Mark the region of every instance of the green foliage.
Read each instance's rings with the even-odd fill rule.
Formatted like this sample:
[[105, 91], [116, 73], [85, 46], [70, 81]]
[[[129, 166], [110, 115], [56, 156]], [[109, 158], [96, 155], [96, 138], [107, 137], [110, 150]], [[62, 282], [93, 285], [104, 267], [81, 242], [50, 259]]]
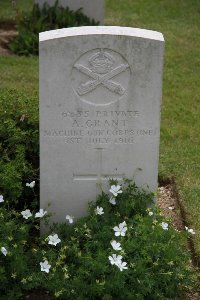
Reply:
[[[0, 251], [0, 291], [1, 299], [18, 299], [22, 291], [37, 288], [46, 289], [59, 299], [100, 299], [128, 299], [151, 300], [176, 299], [184, 294], [185, 288], [194, 285], [192, 272], [189, 261], [189, 254], [184, 250], [186, 234], [175, 231], [167, 219], [169, 230], [164, 230], [161, 225], [166, 221], [152, 204], [153, 196], [138, 189], [133, 182], [126, 180], [122, 188], [123, 192], [116, 197], [116, 205], [112, 205], [109, 201], [110, 196], [102, 192], [95, 203], [90, 203], [88, 216], [78, 220], [73, 224], [54, 224], [45, 235], [41, 237], [37, 234], [33, 235], [34, 230], [39, 228], [34, 215], [25, 220], [20, 213], [7, 210], [7, 201], [1, 203], [0, 216], [0, 248], [5, 247], [9, 253], [5, 256]], [[117, 265], [111, 265], [109, 258], [113, 254], [121, 255], [128, 268], [121, 271]], [[127, 230], [124, 236], [115, 236], [113, 228], [126, 221]], [[48, 274], [40, 270], [40, 262], [44, 262], [46, 259], [51, 267]], [[61, 241], [56, 245], [49, 244], [49, 235], [57, 234]], [[118, 251], [114, 250], [111, 245], [112, 240], [120, 241], [122, 249]], [[97, 206], [102, 207], [105, 214], [100, 215], [96, 213]], [[15, 290], [17, 296], [13, 297]]]
[[[5, 198], [9, 201], [10, 207], [17, 204], [18, 208], [23, 207], [27, 201], [30, 202], [30, 189], [26, 187], [26, 183], [35, 180], [37, 181], [38, 176], [39, 160], [38, 156], [39, 150], [38, 114], [37, 110], [35, 111], [33, 106], [33, 98], [25, 99], [24, 95], [11, 90], [1, 94], [0, 100], [0, 158], [1, 156], [0, 165], [0, 194], [3, 194]], [[38, 198], [38, 188], [34, 197]], [[31, 193], [31, 197], [33, 201], [33, 196]]]
[[76, 11], [73, 11], [68, 8], [58, 7], [58, 0], [54, 6], [50, 7], [46, 2], [41, 9], [38, 4], [34, 4], [33, 8], [31, 13], [25, 13], [19, 14], [18, 19], [18, 28], [19, 34], [10, 44], [10, 49], [15, 53], [19, 55], [38, 55], [39, 48], [38, 45], [39, 42], [38, 37], [39, 32], [42, 32], [55, 29], [70, 27], [86, 26], [95, 25], [99, 23], [92, 19], [90, 19], [82, 13], [80, 9]]
[[[30, 224], [23, 224], [19, 218], [19, 214], [14, 211], [4, 208], [0, 208], [0, 247], [4, 247], [10, 251], [5, 258], [1, 252], [0, 265], [0, 299], [4, 300], [8, 299], [11, 300], [18, 299], [22, 294], [21, 284], [18, 279], [22, 277], [28, 273], [29, 266], [29, 262], [31, 259], [31, 252], [26, 250], [28, 240], [30, 243], [30, 238], [29, 234], [30, 230]], [[8, 207], [8, 204], [4, 205]], [[28, 247], [30, 247], [29, 243]]]
[[1, 0], [0, 3], [0, 19], [1, 21], [6, 23], [10, 23], [14, 22], [16, 15], [16, 10], [18, 10], [20, 9], [24, 11], [30, 11], [32, 8], [33, 0], [17, 0], [13, 1]]

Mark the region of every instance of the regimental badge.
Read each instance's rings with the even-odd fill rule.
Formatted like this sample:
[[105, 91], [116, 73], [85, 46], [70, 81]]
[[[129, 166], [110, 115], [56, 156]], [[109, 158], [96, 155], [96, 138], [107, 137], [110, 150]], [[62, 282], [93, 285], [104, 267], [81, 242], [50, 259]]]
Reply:
[[[124, 95], [128, 85], [126, 79], [129, 81], [130, 73], [130, 69], [129, 65], [125, 60], [120, 54], [108, 49], [99, 49], [93, 50], [89, 54], [88, 52], [84, 55], [75, 63], [73, 68], [79, 73], [75, 77], [78, 78], [78, 84], [76, 81], [75, 88], [76, 93], [80, 96], [82, 100], [85, 100], [94, 104], [103, 104], [105, 101], [108, 97], [108, 101], [104, 104], [108, 104], [115, 101], [120, 97]], [[104, 98], [103, 103], [101, 101], [101, 93]], [[94, 95], [95, 99], [92, 101], [90, 101]]]

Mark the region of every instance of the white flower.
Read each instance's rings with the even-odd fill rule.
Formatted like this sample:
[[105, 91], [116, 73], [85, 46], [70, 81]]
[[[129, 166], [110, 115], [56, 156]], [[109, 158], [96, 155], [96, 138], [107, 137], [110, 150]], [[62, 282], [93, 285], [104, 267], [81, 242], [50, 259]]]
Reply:
[[23, 211], [22, 210], [21, 214], [23, 217], [23, 218], [27, 219], [32, 216], [32, 214], [29, 209], [27, 209]]
[[127, 265], [126, 267], [127, 263], [125, 262], [120, 261], [117, 265], [117, 266], [120, 270], [121, 271], [125, 270], [123, 269], [128, 269]]
[[121, 186], [119, 185], [115, 186], [117, 185], [112, 185], [109, 191], [116, 197], [118, 194], [122, 193]]
[[126, 262], [122, 262], [122, 256], [120, 255], [117, 256], [116, 254], [112, 254], [112, 256], [109, 256], [110, 263], [113, 265], [115, 265], [121, 270], [119, 271], [124, 271], [122, 270], [129, 268], [126, 266], [127, 264]]
[[195, 233], [196, 232], [192, 229], [188, 229], [188, 232], [194, 235]]
[[47, 215], [47, 211], [45, 211], [42, 209], [40, 209], [39, 212], [38, 211], [35, 215], [35, 218], [42, 218], [46, 213]]
[[69, 223], [72, 224], [73, 222], [74, 217], [69, 215], [66, 216], [66, 221], [67, 219]]
[[35, 181], [30, 182], [32, 183], [26, 183], [26, 186], [32, 188], [35, 186]]
[[49, 273], [49, 269], [51, 268], [51, 265], [49, 265], [47, 260], [43, 261], [45, 262], [40, 262], [41, 270], [42, 271], [47, 272], [45, 273]]
[[174, 210], [174, 207], [170, 206], [167, 208], [170, 210]]
[[161, 225], [163, 229], [164, 230], [168, 230], [168, 223], [162, 222]]
[[99, 215], [100, 215], [104, 214], [103, 209], [102, 207], [97, 206], [95, 210], [95, 213]]
[[114, 205], [116, 205], [116, 201], [115, 197], [111, 197], [109, 200], [110, 203]]
[[6, 248], [5, 247], [1, 247], [1, 251], [4, 256], [6, 256], [8, 252]]
[[121, 263], [122, 257], [121, 255], [112, 254], [112, 256], [109, 256], [110, 263], [113, 265], [117, 265]]
[[153, 214], [152, 210], [151, 212], [150, 210], [148, 214], [150, 215], [148, 216], [150, 216], [154, 215]]
[[3, 195], [0, 195], [0, 203], [3, 202], [4, 202]]
[[185, 226], [186, 232], [187, 230], [189, 234], [190, 233], [194, 235], [195, 235], [195, 231], [193, 229], [189, 229], [189, 228]]
[[48, 241], [49, 239], [48, 244], [50, 244], [56, 246], [57, 244], [61, 242], [61, 240], [59, 239], [57, 234], [53, 234], [55, 235], [49, 235], [48, 237]]
[[122, 249], [121, 246], [122, 245], [114, 240], [113, 241], [112, 239], [111, 244], [114, 250], [118, 251]]
[[121, 236], [119, 235], [124, 236], [125, 236], [125, 232], [127, 231], [126, 222], [125, 221], [121, 223], [120, 223], [118, 227], [116, 225], [113, 229], [115, 232], [115, 236]]

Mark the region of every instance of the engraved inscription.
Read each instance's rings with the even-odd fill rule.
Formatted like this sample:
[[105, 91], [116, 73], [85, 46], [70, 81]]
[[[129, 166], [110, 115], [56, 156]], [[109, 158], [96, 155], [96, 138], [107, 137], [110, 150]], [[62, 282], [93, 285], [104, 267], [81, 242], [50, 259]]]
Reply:
[[82, 143], [90, 145], [121, 144], [133, 144], [140, 140], [159, 137], [159, 132], [157, 128], [141, 127], [138, 125], [137, 118], [141, 116], [141, 112], [132, 110], [123, 111], [95, 110], [90, 111], [69, 111], [61, 112], [60, 115], [63, 121], [61, 128], [54, 128], [42, 130], [43, 135], [48, 138], [62, 138], [64, 143], [71, 144], [77, 144]]
[[[135, 111], [131, 110], [123, 111], [105, 111], [100, 110], [102, 111], [94, 111], [94, 116], [97, 117], [138, 117], [140, 116], [140, 112], [136, 110]], [[61, 114], [63, 118], [68, 118], [66, 117], [74, 118], [78, 118], [82, 117], [87, 118], [90, 116], [90, 111], [81, 111], [77, 110], [76, 112], [70, 111], [62, 112]]]
[[55, 137], [60, 138], [65, 138], [65, 143], [71, 144], [78, 143], [82, 142], [88, 144], [108, 144], [112, 143], [117, 144], [131, 144], [135, 143], [138, 137], [142, 137], [146, 138], [151, 137], [156, 137], [158, 132], [157, 128], [152, 129], [147, 128], [143, 129], [128, 129], [124, 130], [120, 129], [110, 130], [73, 130], [60, 130], [56, 129], [48, 130], [42, 130], [43, 135], [46, 137], [51, 138]]
[[124, 95], [128, 87], [130, 78], [130, 67], [126, 60], [118, 53], [112, 50], [108, 49], [94, 49], [82, 55], [74, 64], [72, 72], [72, 80], [75, 91], [81, 100], [90, 104], [97, 105], [103, 105], [112, 103], [116, 101]]

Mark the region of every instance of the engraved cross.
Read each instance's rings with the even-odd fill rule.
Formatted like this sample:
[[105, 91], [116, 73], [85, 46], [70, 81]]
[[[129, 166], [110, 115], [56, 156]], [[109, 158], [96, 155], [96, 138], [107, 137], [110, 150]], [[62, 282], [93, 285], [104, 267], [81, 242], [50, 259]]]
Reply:
[[96, 152], [97, 150], [97, 171], [96, 173], [86, 174], [73, 174], [73, 180], [76, 181], [88, 181], [88, 180], [92, 181], [96, 181], [99, 183], [103, 180], [107, 180], [110, 178], [116, 179], [117, 180], [121, 180], [124, 178], [124, 174], [115, 174], [111, 173], [109, 174], [102, 171], [103, 153], [104, 148], [100, 148], [95, 148]]

